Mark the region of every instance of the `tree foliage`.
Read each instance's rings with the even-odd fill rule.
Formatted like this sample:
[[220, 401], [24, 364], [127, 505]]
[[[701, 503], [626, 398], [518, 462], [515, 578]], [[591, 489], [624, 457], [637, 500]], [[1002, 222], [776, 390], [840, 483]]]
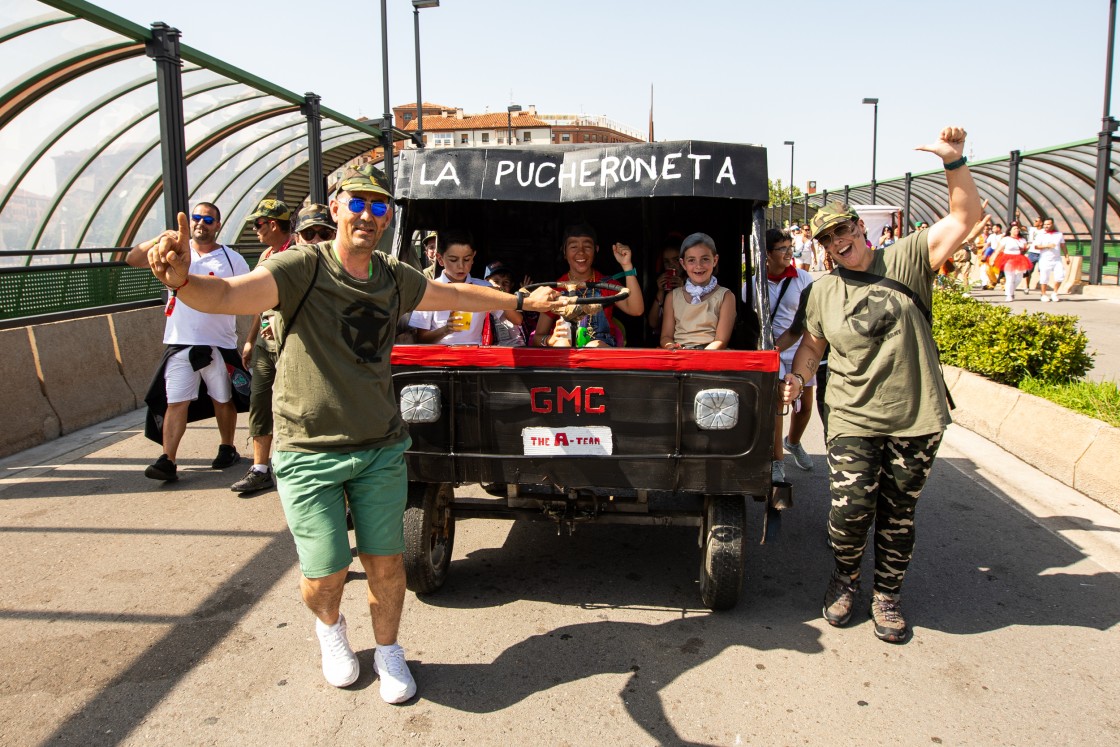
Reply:
[[[790, 200], [790, 191], [788, 186], [784, 186], [781, 179], [775, 180], [768, 180], [769, 194], [769, 206], [788, 204]], [[793, 197], [795, 200], [801, 198], [803, 194], [801, 190], [795, 185], [793, 187]]]

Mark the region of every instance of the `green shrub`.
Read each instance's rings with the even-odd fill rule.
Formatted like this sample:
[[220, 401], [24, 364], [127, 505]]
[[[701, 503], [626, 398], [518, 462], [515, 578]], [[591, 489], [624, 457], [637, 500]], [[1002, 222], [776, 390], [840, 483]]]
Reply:
[[1120, 389], [1116, 382], [1089, 382], [1085, 381], [1060, 384], [1049, 383], [1038, 379], [1027, 377], [1020, 382], [1019, 387], [1022, 391], [1047, 399], [1061, 406], [1105, 422], [1115, 427], [1120, 427]]
[[968, 370], [1000, 383], [1017, 386], [1026, 376], [1049, 383], [1069, 382], [1082, 378], [1093, 366], [1092, 356], [1086, 352], [1088, 337], [1078, 328], [1076, 317], [1046, 313], [1013, 314], [1007, 306], [992, 306], [963, 295], [955, 289], [935, 289], [933, 308], [934, 317], [933, 332], [940, 349], [942, 362]]

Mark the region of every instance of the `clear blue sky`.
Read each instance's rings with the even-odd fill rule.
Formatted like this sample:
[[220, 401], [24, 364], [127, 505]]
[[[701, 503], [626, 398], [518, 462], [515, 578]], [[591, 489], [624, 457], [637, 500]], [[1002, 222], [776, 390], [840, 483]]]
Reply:
[[[540, 111], [571, 111], [604, 115], [646, 132], [652, 83], [656, 138], [751, 142], [769, 148], [770, 178], [789, 179], [789, 140], [796, 141], [795, 184], [815, 179], [821, 189], [868, 182], [871, 169], [872, 107], [860, 104], [863, 97], [879, 97], [878, 179], [936, 168], [935, 158], [911, 149], [933, 138], [943, 124], [960, 124], [968, 130], [971, 157], [983, 159], [1095, 137], [1100, 128], [1109, 7], [1107, 0], [969, 0], [901, 0], [762, 2], [755, 0], [573, 0], [547, 3], [531, 0], [443, 0], [440, 8], [420, 11], [424, 100], [477, 112], [503, 109], [510, 103], [535, 104]], [[101, 0], [99, 5], [142, 25], [161, 20], [183, 31], [183, 42], [296, 92], [316, 91], [328, 107], [353, 116], [379, 117], [383, 110], [379, 0], [307, 3], [288, 0]], [[391, 103], [397, 105], [415, 101], [413, 16], [410, 0], [388, 0]]]

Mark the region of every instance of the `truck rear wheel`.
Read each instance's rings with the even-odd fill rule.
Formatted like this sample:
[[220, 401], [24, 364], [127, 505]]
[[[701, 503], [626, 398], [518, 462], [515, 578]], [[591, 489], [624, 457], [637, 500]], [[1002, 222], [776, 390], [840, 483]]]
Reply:
[[713, 610], [725, 610], [733, 608], [738, 602], [743, 584], [745, 567], [744, 544], [746, 517], [745, 499], [741, 496], [709, 496], [705, 516], [705, 534], [700, 575], [700, 589], [703, 604]]
[[451, 507], [454, 494], [451, 483], [409, 483], [407, 501], [403, 524], [406, 549], [404, 555], [407, 588], [416, 593], [427, 593], [437, 591], [445, 582], [452, 554], [455, 528]]

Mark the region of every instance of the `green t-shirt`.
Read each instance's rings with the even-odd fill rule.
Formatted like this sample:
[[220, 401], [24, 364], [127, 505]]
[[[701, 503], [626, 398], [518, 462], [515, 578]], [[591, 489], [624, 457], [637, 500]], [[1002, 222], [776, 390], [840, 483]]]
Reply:
[[[913, 436], [942, 432], [951, 421], [940, 365], [929, 324], [914, 303], [901, 292], [879, 285], [868, 285], [844, 280], [834, 273], [820, 278], [814, 283], [806, 305], [806, 329], [815, 336], [826, 340], [830, 345], [826, 402], [829, 408], [828, 436]], [[889, 248], [877, 250], [867, 273], [888, 277], [907, 285], [929, 309], [932, 299], [932, 285], [935, 274], [929, 264], [927, 232], [923, 230], [899, 240]]]
[[273, 396], [274, 434], [277, 450], [308, 452], [347, 452], [380, 447], [398, 442], [406, 436], [391, 382], [390, 356], [399, 317], [414, 310], [424, 295], [427, 280], [415, 269], [377, 251], [373, 252], [371, 277], [367, 280], [354, 279], [340, 267], [331, 241], [313, 245], [298, 245], [268, 259], [261, 265], [271, 272], [277, 284], [280, 301], [277, 308], [285, 330], [291, 326], [288, 322], [312, 280], [319, 248], [321, 265], [312, 289], [289, 333], [278, 362]]

